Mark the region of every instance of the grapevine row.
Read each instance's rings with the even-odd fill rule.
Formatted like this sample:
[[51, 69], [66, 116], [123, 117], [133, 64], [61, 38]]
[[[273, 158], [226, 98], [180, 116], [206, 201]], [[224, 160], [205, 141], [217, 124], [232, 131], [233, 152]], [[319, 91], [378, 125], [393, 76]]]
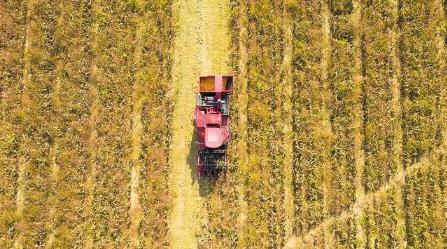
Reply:
[[26, 32], [26, 1], [11, 1], [0, 5], [2, 12], [1, 16], [3, 24], [0, 30], [0, 47], [2, 51], [2, 56], [0, 60], [0, 81], [2, 82], [0, 86], [0, 133], [2, 134], [0, 140], [0, 237], [0, 247], [5, 248], [9, 248], [13, 246], [14, 239], [17, 234], [17, 228], [15, 225], [18, 220], [16, 213], [16, 192], [18, 188], [18, 163], [20, 156], [18, 149], [20, 143], [21, 137], [19, 133], [20, 121], [17, 111], [19, 108], [20, 99], [23, 88], [23, 74], [24, 62], [22, 56], [24, 52], [24, 43]]
[[27, 17], [27, 26], [26, 42], [29, 47], [23, 55], [25, 62], [23, 81], [23, 89], [18, 114], [20, 121], [20, 127], [18, 131], [21, 137], [21, 142], [18, 149], [20, 154], [18, 164], [18, 175], [17, 209], [18, 221], [16, 243], [24, 247], [41, 246], [46, 245], [49, 232], [47, 225], [49, 218], [49, 208], [47, 204], [51, 182], [50, 177], [50, 166], [51, 162], [50, 149], [54, 147], [55, 136], [53, 123], [57, 112], [54, 101], [55, 95], [55, 56], [57, 51], [54, 42], [56, 27], [56, 20], [58, 16], [56, 3], [49, 1], [45, 1], [38, 4], [30, 2], [26, 5]]
[[[445, 73], [442, 68], [438, 35], [440, 35], [438, 28], [444, 17], [439, 14], [441, 10], [437, 1], [409, 1], [405, 0], [400, 3], [400, 16], [402, 36], [401, 41], [402, 85], [403, 131], [403, 148], [404, 162], [406, 166], [418, 162], [422, 158], [432, 153], [441, 143], [441, 133], [442, 125], [440, 105], [440, 88], [446, 88], [442, 78]], [[421, 247], [438, 247], [446, 241], [445, 226], [445, 209], [442, 209], [442, 193], [445, 193], [445, 186], [441, 180], [445, 174], [445, 168], [440, 168], [444, 159], [440, 156], [429, 162], [429, 170], [415, 175], [406, 177], [403, 189], [405, 212], [406, 237], [408, 246], [416, 248]]]
[[89, 172], [89, 156], [86, 138], [89, 134], [88, 122], [90, 107], [90, 99], [89, 92], [90, 84], [88, 56], [89, 32], [87, 25], [90, 17], [85, 15], [90, 6], [84, 1], [67, 3], [59, 2], [57, 6], [58, 14], [56, 21], [56, 31], [54, 37], [54, 41], [56, 49], [55, 58], [55, 67], [54, 96], [52, 100], [54, 104], [55, 112], [51, 120], [53, 125], [52, 130], [53, 144], [50, 151], [51, 165], [51, 185], [49, 199], [47, 203], [50, 209], [50, 222], [47, 246], [52, 247], [64, 248], [72, 246], [81, 247], [85, 242], [88, 223], [84, 208], [86, 206], [87, 194], [83, 184]]
[[322, 72], [323, 50], [321, 39], [323, 35], [323, 15], [324, 2], [318, 1], [313, 2], [295, 1], [287, 7], [293, 21], [293, 55], [292, 59], [293, 73], [293, 164], [294, 203], [296, 218], [294, 229], [299, 234], [313, 227], [321, 222], [326, 214], [324, 197], [325, 191], [325, 170], [329, 162], [331, 141], [332, 137], [330, 131], [324, 124], [328, 123], [326, 109], [328, 102], [329, 95], [325, 86], [326, 82]]
[[151, 248], [169, 247], [168, 234], [168, 209], [171, 202], [171, 197], [168, 191], [168, 174], [169, 170], [168, 161], [171, 136], [171, 122], [173, 110], [173, 101], [169, 94], [171, 87], [171, 69], [172, 65], [171, 48], [173, 44], [173, 28], [174, 18], [171, 8], [174, 1], [166, 1], [154, 2], [148, 1], [139, 7], [142, 32], [140, 47], [136, 48], [141, 52], [140, 64], [137, 68], [137, 80], [143, 81], [140, 94], [142, 100], [141, 113], [142, 130], [141, 135], [141, 153], [140, 158], [142, 166], [140, 170], [140, 200], [142, 211], [142, 219], [139, 229], [141, 240], [140, 246]]
[[283, 2], [268, 1], [252, 2], [247, 2], [248, 28], [247, 47], [248, 51], [247, 68], [247, 96], [250, 101], [248, 105], [247, 113], [248, 129], [247, 133], [248, 147], [248, 154], [247, 173], [245, 183], [247, 207], [247, 228], [255, 227], [258, 229], [248, 229], [244, 231], [244, 241], [249, 245], [255, 244], [261, 247], [281, 247], [284, 243], [284, 237], [285, 229], [283, 224], [285, 219], [283, 203], [284, 198], [283, 189], [282, 150], [281, 137], [282, 125], [279, 118], [282, 101], [280, 97], [281, 81], [277, 73], [281, 67], [283, 52], [283, 31], [281, 26], [283, 17]]

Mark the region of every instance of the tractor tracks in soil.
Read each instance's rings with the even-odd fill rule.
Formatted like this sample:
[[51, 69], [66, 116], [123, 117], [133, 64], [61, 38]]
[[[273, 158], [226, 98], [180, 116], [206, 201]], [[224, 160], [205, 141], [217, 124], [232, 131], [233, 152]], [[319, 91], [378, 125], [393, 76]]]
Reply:
[[293, 190], [293, 124], [293, 114], [292, 116], [293, 105], [292, 101], [293, 89], [292, 63], [293, 51], [293, 30], [291, 17], [287, 11], [285, 11], [284, 34], [284, 55], [282, 68], [283, 74], [284, 96], [285, 101], [284, 108], [284, 118], [285, 122], [284, 129], [284, 141], [285, 157], [284, 161], [285, 177], [285, 183], [284, 187], [285, 197], [284, 202], [286, 214], [285, 227], [286, 240], [293, 236], [294, 203]]
[[171, 142], [169, 163], [170, 167], [169, 184], [169, 190], [173, 198], [172, 207], [170, 211], [169, 222], [171, 248], [197, 248], [197, 236], [200, 232], [201, 225], [205, 220], [205, 211], [202, 207], [205, 199], [201, 190], [208, 187], [199, 185], [207, 182], [200, 182], [196, 173], [196, 153], [194, 133], [193, 112], [195, 105], [195, 97], [199, 75], [216, 74], [222, 74], [227, 73], [227, 67], [229, 39], [227, 30], [228, 16], [228, 1], [216, 0], [177, 0], [174, 5], [174, 12], [176, 16], [176, 35], [174, 44], [173, 85], [175, 91], [172, 130], [173, 134]]

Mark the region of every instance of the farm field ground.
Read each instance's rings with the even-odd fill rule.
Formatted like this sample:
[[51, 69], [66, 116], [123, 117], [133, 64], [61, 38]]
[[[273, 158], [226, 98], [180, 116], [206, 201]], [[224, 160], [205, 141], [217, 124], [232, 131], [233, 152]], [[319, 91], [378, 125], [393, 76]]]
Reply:
[[[79, 0], [7, 0], [0, 3], [0, 222], [0, 248], [445, 248], [447, 244], [447, 5], [446, 0], [258, 0], [135, 0], [131, 1]], [[196, 153], [193, 114], [198, 75], [235, 74], [235, 87], [231, 105], [231, 138], [227, 174], [215, 179], [199, 179], [196, 174]]]

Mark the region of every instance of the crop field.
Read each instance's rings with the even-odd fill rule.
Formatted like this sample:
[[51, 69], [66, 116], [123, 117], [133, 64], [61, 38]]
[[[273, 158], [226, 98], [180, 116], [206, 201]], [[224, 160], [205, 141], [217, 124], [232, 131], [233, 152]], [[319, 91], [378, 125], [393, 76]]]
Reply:
[[[167, 234], [167, 216], [170, 199], [166, 190], [167, 184], [169, 131], [172, 106], [168, 96], [171, 64], [170, 49], [173, 35], [171, 2], [126, 3], [118, 1], [7, 1], [1, 4], [2, 31], [1, 42], [1, 129], [0, 248], [96, 248], [111, 247], [122, 248], [126, 246], [157, 247], [168, 245]], [[166, 115], [159, 115], [160, 110]]]
[[[447, 0], [442, 0], [116, 0], [5, 0], [0, 3], [0, 228], [0, 248], [415, 248], [446, 248], [447, 243]], [[196, 173], [196, 149], [193, 116], [198, 76], [228, 73], [235, 76], [234, 93], [231, 100], [231, 142], [228, 150], [229, 160], [225, 173], [215, 178], [199, 178]]]

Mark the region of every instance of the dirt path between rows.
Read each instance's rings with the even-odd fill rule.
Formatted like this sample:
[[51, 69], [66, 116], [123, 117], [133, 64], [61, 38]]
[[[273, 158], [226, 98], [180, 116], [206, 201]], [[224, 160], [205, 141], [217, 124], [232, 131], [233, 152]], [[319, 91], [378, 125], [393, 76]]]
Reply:
[[202, 222], [206, 222], [202, 208], [204, 200], [200, 193], [200, 187], [196, 172], [195, 157], [193, 112], [195, 105], [195, 98], [198, 75], [219, 74], [228, 73], [227, 63], [229, 51], [229, 39], [227, 30], [228, 16], [228, 2], [221, 0], [177, 0], [174, 7], [174, 12], [177, 16], [176, 21], [176, 35], [174, 49], [173, 82], [175, 89], [175, 104], [172, 123], [173, 137], [171, 142], [169, 162], [170, 166], [169, 189], [173, 197], [173, 201], [169, 219], [170, 239], [172, 248], [197, 248], [197, 238]]

